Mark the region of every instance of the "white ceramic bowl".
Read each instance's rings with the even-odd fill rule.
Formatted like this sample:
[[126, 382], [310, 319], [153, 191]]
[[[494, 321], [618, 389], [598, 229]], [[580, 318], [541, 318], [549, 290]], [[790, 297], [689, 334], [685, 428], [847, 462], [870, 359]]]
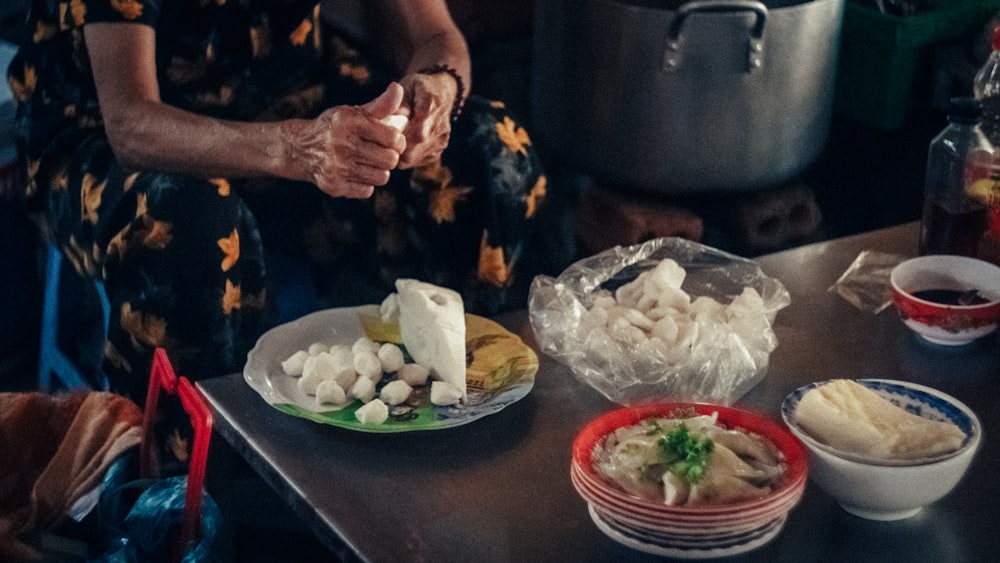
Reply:
[[[951, 255], [930, 255], [907, 260], [895, 267], [890, 274], [893, 302], [900, 317], [906, 326], [928, 341], [944, 345], [963, 345], [990, 334], [995, 330], [1000, 319], [1000, 267], [978, 259]], [[943, 291], [962, 292], [974, 290], [985, 302], [970, 305], [946, 304], [920, 296], [921, 291]]]
[[915, 515], [924, 507], [947, 495], [963, 477], [980, 444], [981, 428], [978, 418], [967, 406], [950, 396], [925, 386], [907, 382], [876, 379], [856, 380], [888, 399], [926, 418], [951, 421], [964, 431], [967, 437], [957, 452], [929, 460], [911, 462], [880, 463], [860, 461], [815, 440], [795, 421], [795, 408], [805, 392], [827, 382], [819, 382], [802, 387], [789, 395], [782, 404], [782, 416], [789, 428], [807, 447], [810, 459], [809, 476], [848, 512], [863, 518], [875, 520], [899, 520]]

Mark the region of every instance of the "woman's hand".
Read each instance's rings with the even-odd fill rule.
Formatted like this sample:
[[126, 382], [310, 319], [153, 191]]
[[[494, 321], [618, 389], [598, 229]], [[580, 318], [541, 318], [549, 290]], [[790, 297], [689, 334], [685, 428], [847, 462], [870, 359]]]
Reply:
[[408, 145], [400, 158], [399, 168], [411, 168], [427, 164], [439, 158], [447, 145], [451, 131], [451, 114], [458, 97], [467, 95], [471, 88], [471, 63], [466, 42], [451, 16], [445, 0], [423, 0], [416, 2], [409, 0], [374, 0], [365, 4], [372, 7], [383, 49], [396, 64], [404, 77], [399, 81], [405, 92], [403, 111], [411, 120], [403, 131]]
[[393, 82], [379, 97], [362, 106], [336, 106], [325, 111], [312, 121], [298, 120], [288, 122], [288, 149], [291, 160], [298, 161], [306, 178], [327, 194], [335, 197], [366, 198], [372, 195], [374, 187], [388, 183], [390, 173], [401, 161], [401, 155], [407, 147], [407, 141], [398, 130], [383, 121], [389, 116], [399, 111], [404, 95], [403, 87]]
[[442, 72], [435, 74], [409, 74], [400, 81], [405, 91], [403, 106], [409, 110], [409, 123], [403, 132], [406, 138], [406, 148], [400, 157], [399, 168], [405, 169], [424, 165], [439, 159], [448, 143], [451, 131], [451, 113], [458, 91], [458, 85], [454, 78], [446, 73]]

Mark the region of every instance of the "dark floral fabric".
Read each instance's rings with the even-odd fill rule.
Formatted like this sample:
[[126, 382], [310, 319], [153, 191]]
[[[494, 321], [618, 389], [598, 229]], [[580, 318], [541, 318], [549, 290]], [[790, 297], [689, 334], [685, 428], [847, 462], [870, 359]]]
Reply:
[[83, 37], [83, 25], [96, 22], [132, 22], [156, 29], [157, 68], [162, 100], [180, 108], [225, 119], [264, 120], [314, 116], [330, 105], [364, 103], [380, 93], [393, 75], [366, 63], [363, 55], [323, 25], [317, 0], [33, 0], [29, 14], [31, 41], [20, 50], [7, 74], [18, 105], [16, 133], [28, 180], [24, 196], [47, 237], [59, 247], [82, 275], [104, 280], [112, 305], [103, 369], [114, 390], [142, 401], [153, 347], [165, 347], [178, 372], [194, 380], [241, 370], [247, 352], [263, 329], [275, 296], [268, 294], [269, 257], [279, 254], [307, 261], [321, 274], [360, 276], [374, 295], [389, 293], [397, 276], [416, 277], [461, 290], [468, 311], [488, 314], [513, 305], [510, 296], [528, 230], [545, 196], [546, 180], [528, 134], [500, 102], [470, 97], [441, 161], [412, 171], [396, 171], [389, 184], [364, 201], [329, 198], [312, 185], [269, 179], [201, 179], [154, 171], [124, 169], [115, 159], [105, 135]]

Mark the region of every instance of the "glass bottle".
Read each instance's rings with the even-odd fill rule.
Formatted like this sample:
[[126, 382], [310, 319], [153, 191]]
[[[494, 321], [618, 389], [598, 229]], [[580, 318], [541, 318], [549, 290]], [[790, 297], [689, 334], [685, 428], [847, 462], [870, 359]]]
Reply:
[[[973, 88], [974, 95], [980, 102], [983, 108], [981, 128], [994, 147], [1000, 147], [1000, 24], [992, 29], [991, 52], [986, 61], [974, 77]], [[978, 253], [980, 258], [1000, 265], [1000, 154], [996, 154], [991, 176], [991, 182], [982, 182], [973, 188], [972, 195], [982, 201], [989, 208], [987, 221], [988, 225], [986, 233], [981, 241]]]
[[1000, 146], [1000, 24], [992, 29], [991, 44], [991, 52], [986, 61], [976, 74], [973, 81], [973, 92], [976, 99], [980, 101], [983, 111], [981, 128], [991, 143], [995, 146]]
[[968, 97], [952, 98], [948, 113], [948, 124], [929, 144], [919, 250], [921, 254], [955, 254], [976, 257], [979, 252], [980, 243], [987, 228], [987, 205], [980, 199], [973, 196], [982, 184], [993, 182], [990, 177], [993, 161], [993, 148], [980, 127], [982, 108], [978, 100]]

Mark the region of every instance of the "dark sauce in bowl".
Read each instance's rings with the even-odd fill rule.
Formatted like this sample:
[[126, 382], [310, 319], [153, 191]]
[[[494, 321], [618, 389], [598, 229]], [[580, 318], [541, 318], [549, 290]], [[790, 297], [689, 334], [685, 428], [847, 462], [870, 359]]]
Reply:
[[972, 290], [966, 291], [962, 290], [942, 289], [929, 289], [911, 293], [916, 298], [935, 303], [944, 305], [957, 306], [968, 306], [986, 304], [988, 300], [979, 295], [976, 290]]

